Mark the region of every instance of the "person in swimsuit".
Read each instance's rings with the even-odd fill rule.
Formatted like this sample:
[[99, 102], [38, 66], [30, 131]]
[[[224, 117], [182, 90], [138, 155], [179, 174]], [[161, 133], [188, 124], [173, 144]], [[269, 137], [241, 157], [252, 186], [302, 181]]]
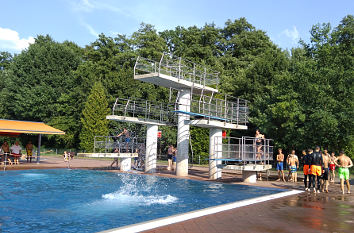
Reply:
[[131, 142], [130, 133], [125, 127], [121, 133], [116, 136], [119, 137], [123, 135], [125, 136], [126, 154], [127, 153], [129, 153], [129, 143]]
[[349, 157], [345, 155], [343, 151], [341, 151], [339, 156], [338, 156], [334, 162], [339, 167], [338, 172], [339, 177], [341, 185], [341, 190], [343, 195], [344, 193], [344, 181], [346, 181], [347, 191], [348, 194], [350, 194], [350, 189], [349, 176], [350, 178], [349, 168], [353, 166], [353, 162], [352, 161]]
[[329, 166], [330, 174], [330, 182], [334, 183], [335, 175], [335, 165], [334, 161], [336, 160], [336, 157], [334, 152], [332, 152], [330, 158]]
[[320, 152], [320, 148], [318, 145], [315, 150], [316, 151], [312, 153], [310, 165], [311, 175], [312, 180], [311, 182], [313, 186], [313, 190], [316, 194], [316, 179], [317, 181], [317, 193], [320, 193], [320, 178], [322, 174], [322, 167], [323, 161], [322, 156]]
[[26, 146], [27, 158], [27, 163], [30, 162], [31, 164], [33, 152], [33, 143], [32, 145], [31, 141], [29, 141]]
[[328, 189], [329, 183], [328, 179], [329, 175], [329, 167], [330, 155], [329, 155], [327, 150], [324, 150], [322, 155], [323, 161], [323, 167], [322, 172], [323, 170], [322, 179], [322, 192], [324, 192], [324, 189], [328, 194]]
[[310, 157], [309, 155], [310, 151], [309, 149], [307, 154], [305, 150], [302, 151], [303, 156], [302, 159], [303, 167], [304, 179], [305, 191], [307, 191], [309, 190], [310, 182], [308, 183], [310, 172], [310, 166], [309, 168], [310, 162]]
[[258, 129], [257, 128], [255, 136], [256, 148], [256, 157], [259, 161], [261, 159], [262, 151], [263, 153], [262, 148], [262, 142], [265, 137], [263, 134], [262, 135]]
[[10, 149], [8, 144], [7, 141], [4, 141], [3, 146], [2, 144], [2, 148], [4, 156], [4, 162], [6, 163], [5, 159], [6, 161], [6, 157], [7, 159], [8, 164], [12, 165], [13, 164], [10, 157]]
[[299, 161], [297, 155], [295, 154], [295, 150], [292, 150], [291, 154], [288, 157], [288, 162], [291, 173], [291, 178], [293, 182], [297, 182], [297, 170], [299, 167]]
[[175, 149], [173, 146], [174, 145], [169, 145], [168, 150], [168, 154], [167, 152], [168, 156], [168, 165], [167, 170], [171, 170], [172, 168], [172, 161]]
[[278, 150], [277, 159], [276, 157], [277, 161], [277, 165], [278, 177], [280, 177], [276, 180], [279, 181], [281, 180], [285, 182], [285, 180], [283, 168], [284, 154], [282, 152], [282, 148], [279, 148]]
[[12, 145], [10, 149], [11, 151], [11, 153], [14, 158], [14, 164], [20, 165], [19, 164], [19, 159], [21, 156], [21, 146], [20, 146], [18, 141], [16, 141], [14, 145]]

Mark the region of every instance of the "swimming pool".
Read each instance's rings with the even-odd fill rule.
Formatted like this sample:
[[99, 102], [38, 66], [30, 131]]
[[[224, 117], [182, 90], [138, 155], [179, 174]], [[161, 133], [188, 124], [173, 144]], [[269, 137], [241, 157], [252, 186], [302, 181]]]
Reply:
[[7, 171], [0, 174], [1, 189], [0, 194], [0, 228], [2, 232], [95, 232], [173, 215], [209, 207], [265, 195], [278, 193], [284, 191], [280, 189], [255, 187], [251, 186], [226, 184], [211, 182], [168, 178], [146, 175], [114, 173], [101, 171], [56, 169], [50, 170]]

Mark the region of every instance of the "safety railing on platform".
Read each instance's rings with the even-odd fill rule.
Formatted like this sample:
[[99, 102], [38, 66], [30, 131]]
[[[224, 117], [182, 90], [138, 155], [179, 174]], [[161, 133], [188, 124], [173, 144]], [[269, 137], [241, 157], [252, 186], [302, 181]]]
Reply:
[[249, 162], [261, 162], [264, 164], [269, 164], [273, 159], [273, 150], [272, 139], [262, 139], [251, 137], [245, 136], [241, 138], [233, 137], [225, 137], [227, 138], [219, 137], [215, 137], [214, 146], [214, 157], [221, 160], [228, 161], [232, 161], [244, 163]]
[[[225, 121], [232, 124], [242, 125], [246, 125], [248, 122], [248, 106], [247, 100], [231, 97], [224, 99], [213, 98], [212, 96], [202, 95], [194, 95], [190, 105], [190, 111], [192, 116], [194, 112], [195, 113], [200, 114], [201, 117], [208, 118], [216, 120]], [[175, 109], [178, 110], [179, 108], [178, 104], [176, 104]]]
[[151, 60], [146, 58], [140, 57], [137, 58], [134, 68], [134, 76], [136, 75], [148, 73], [156, 73], [168, 75], [175, 78], [184, 80], [188, 81], [205, 86], [218, 85], [219, 81], [218, 72], [215, 72], [203, 66], [181, 58], [163, 54], [159, 62]]
[[140, 118], [147, 121], [153, 121], [159, 123], [168, 124], [172, 124], [175, 120], [175, 113], [173, 112], [174, 108], [172, 104], [154, 103], [150, 101], [145, 100], [131, 99], [117, 98], [113, 107], [112, 111], [114, 115], [119, 115], [124, 116], [135, 117]]
[[95, 136], [94, 139], [94, 152], [97, 153], [138, 153], [145, 154], [145, 139], [143, 138], [135, 137], [131, 137], [127, 138], [124, 136], [116, 137], [118, 136]]

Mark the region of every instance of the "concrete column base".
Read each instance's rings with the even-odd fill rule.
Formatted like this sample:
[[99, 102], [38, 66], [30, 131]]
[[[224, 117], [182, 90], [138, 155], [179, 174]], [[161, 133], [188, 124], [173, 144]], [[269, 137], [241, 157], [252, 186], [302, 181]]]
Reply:
[[147, 125], [147, 131], [146, 146], [145, 165], [145, 172], [148, 173], [152, 173], [156, 172], [157, 149], [157, 138], [158, 126], [156, 125]]
[[131, 169], [131, 158], [121, 158], [120, 165], [120, 171], [130, 171]]
[[257, 179], [257, 172], [255, 171], [242, 171], [242, 174], [243, 182], [248, 183], [256, 183]]

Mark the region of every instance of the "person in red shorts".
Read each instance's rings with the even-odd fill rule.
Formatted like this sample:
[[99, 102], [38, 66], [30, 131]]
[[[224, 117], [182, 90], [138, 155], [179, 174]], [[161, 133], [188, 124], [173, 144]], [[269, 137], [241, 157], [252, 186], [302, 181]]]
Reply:
[[330, 158], [329, 166], [330, 174], [330, 182], [333, 182], [334, 184], [335, 174], [335, 160], [338, 158], [336, 157], [334, 152], [332, 152]]
[[304, 179], [305, 191], [309, 191], [309, 187], [311, 184], [309, 179], [310, 171], [310, 158], [309, 153], [310, 155], [310, 151], [309, 149], [307, 154], [305, 150], [302, 151], [303, 156], [302, 160], [303, 166]]

